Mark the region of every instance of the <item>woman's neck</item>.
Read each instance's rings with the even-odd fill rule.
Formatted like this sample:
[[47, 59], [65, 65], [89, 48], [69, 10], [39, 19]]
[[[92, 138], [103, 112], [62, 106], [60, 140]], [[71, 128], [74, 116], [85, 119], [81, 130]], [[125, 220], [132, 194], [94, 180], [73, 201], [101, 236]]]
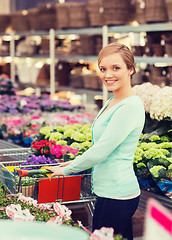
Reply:
[[126, 98], [134, 95], [133, 90], [132, 92], [132, 88], [129, 89], [125, 90], [127, 91], [114, 91], [113, 93], [114, 97], [114, 101], [117, 102], [118, 102]]

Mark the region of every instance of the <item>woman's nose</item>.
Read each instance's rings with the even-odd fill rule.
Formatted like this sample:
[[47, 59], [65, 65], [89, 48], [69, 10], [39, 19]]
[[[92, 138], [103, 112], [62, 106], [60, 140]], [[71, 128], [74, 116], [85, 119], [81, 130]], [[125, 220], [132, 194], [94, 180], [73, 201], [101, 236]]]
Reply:
[[113, 75], [111, 70], [107, 70], [106, 73], [106, 78], [111, 78]]

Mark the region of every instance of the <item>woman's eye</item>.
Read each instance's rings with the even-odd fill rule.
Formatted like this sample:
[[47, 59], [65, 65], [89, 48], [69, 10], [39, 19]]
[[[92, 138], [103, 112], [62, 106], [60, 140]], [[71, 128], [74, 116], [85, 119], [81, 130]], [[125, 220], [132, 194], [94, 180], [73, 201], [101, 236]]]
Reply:
[[103, 72], [105, 71], [105, 68], [101, 68], [100, 71]]
[[117, 70], [119, 69], [119, 67], [115, 67], [112, 69]]

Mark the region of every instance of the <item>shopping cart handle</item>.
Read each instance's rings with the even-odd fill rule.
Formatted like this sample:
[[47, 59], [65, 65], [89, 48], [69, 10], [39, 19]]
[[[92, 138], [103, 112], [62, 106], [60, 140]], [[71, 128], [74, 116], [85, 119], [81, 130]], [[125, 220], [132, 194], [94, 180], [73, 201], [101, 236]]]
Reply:
[[52, 171], [45, 169], [31, 170], [23, 170], [19, 169], [18, 171], [18, 175], [21, 177], [27, 176], [31, 176], [37, 174], [45, 174], [52, 173]]

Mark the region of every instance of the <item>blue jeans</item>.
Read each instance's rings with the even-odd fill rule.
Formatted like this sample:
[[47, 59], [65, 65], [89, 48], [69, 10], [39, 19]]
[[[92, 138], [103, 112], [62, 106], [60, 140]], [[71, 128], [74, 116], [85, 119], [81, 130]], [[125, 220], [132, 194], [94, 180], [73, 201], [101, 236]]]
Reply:
[[98, 197], [96, 201], [94, 213], [93, 218], [93, 229], [91, 230], [99, 229], [102, 227], [112, 227], [114, 230], [114, 234], [120, 234], [125, 238], [129, 240], [133, 240], [133, 235], [132, 218], [138, 206], [140, 197], [139, 196], [137, 197], [132, 199], [126, 200], [119, 200], [106, 198]]

